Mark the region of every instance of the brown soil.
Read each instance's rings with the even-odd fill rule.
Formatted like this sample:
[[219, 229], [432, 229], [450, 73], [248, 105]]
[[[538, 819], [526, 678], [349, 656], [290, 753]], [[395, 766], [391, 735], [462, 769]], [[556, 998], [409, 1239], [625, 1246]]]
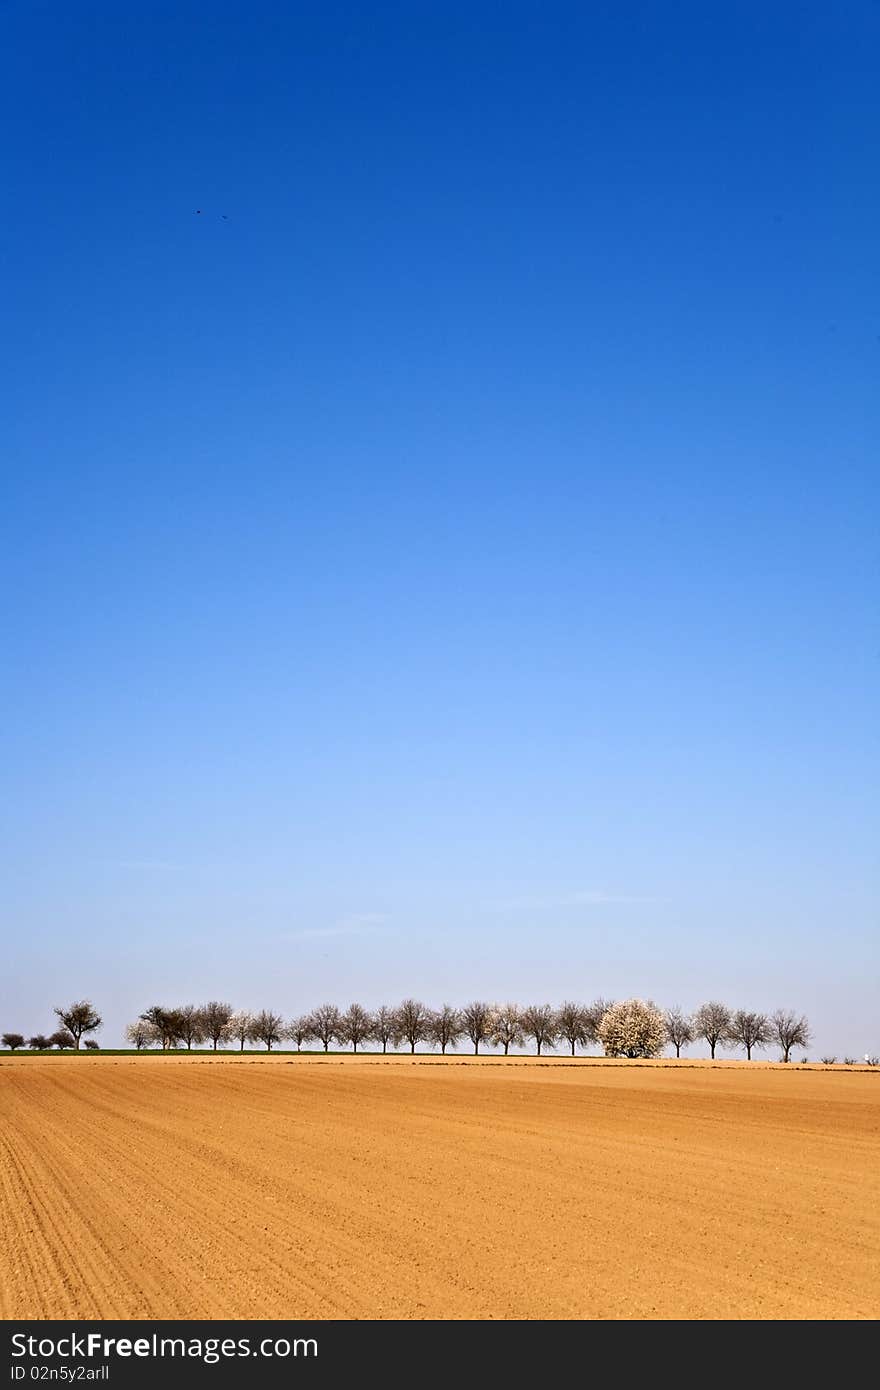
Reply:
[[749, 1065], [642, 1065], [584, 1060], [261, 1058], [4, 1058], [0, 1066], [0, 1314], [5, 1318], [876, 1318], [880, 1312], [880, 1074]]

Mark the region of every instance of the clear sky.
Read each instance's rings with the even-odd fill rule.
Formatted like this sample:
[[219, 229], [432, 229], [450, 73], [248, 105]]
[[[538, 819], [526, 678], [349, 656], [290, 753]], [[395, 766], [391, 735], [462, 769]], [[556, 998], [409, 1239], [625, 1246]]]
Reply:
[[145, 1005], [218, 997], [291, 1015], [319, 1002], [564, 998], [639, 994], [688, 1007], [717, 996], [734, 1006], [805, 1010], [821, 1053], [878, 1051], [878, 533], [880, 5], [873, 3], [380, 3], [7, 3], [2, 6], [2, 605], [2, 1028], [46, 1029], [53, 1004], [86, 994], [103, 1010], [107, 1046]]

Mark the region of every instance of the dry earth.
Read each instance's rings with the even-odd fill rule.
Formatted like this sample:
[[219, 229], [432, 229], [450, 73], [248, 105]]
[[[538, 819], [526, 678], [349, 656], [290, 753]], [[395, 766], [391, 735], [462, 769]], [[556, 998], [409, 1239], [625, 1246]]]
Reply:
[[872, 1072], [755, 1065], [644, 1065], [583, 1060], [260, 1058], [10, 1058], [0, 1062], [0, 1309], [2, 1317], [633, 1318], [875, 1318], [880, 1309], [880, 1076]]

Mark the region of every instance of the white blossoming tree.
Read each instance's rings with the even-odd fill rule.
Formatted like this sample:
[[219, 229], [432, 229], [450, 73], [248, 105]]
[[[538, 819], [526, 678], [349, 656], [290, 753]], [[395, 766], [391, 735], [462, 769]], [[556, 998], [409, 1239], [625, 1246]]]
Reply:
[[631, 999], [611, 1005], [601, 1018], [597, 1030], [597, 1036], [604, 1049], [606, 1056], [631, 1058], [654, 1057], [662, 1051], [667, 1041], [666, 1021], [661, 1010], [650, 1001]]

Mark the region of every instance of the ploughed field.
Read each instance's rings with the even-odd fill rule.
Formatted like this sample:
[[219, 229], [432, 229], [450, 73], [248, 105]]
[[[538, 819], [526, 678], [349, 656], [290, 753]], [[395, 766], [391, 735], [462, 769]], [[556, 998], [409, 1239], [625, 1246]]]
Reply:
[[4, 1058], [0, 1064], [0, 1314], [4, 1318], [669, 1318], [876, 1318], [880, 1312], [880, 1077], [874, 1071], [825, 1071], [793, 1066], [607, 1063], [596, 1059], [270, 1058], [248, 1055], [211, 1058]]

